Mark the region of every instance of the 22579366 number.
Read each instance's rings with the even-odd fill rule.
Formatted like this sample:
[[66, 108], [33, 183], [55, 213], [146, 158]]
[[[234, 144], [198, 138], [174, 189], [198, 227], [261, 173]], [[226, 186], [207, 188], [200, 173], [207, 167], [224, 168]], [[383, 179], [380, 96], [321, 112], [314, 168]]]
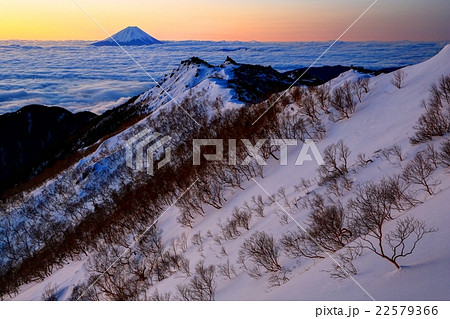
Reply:
[[422, 315], [429, 316], [427, 315], [434, 316], [438, 315], [438, 306], [376, 306], [377, 310], [375, 315], [384, 316], [393, 316], [397, 315], [402, 316], [400, 315], [420, 316]]

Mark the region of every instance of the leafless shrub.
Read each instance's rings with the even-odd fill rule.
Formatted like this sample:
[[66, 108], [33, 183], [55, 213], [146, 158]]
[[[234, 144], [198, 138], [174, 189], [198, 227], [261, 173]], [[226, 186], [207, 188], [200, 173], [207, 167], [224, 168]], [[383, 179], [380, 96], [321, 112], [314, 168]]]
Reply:
[[394, 175], [387, 178], [382, 179], [380, 183], [382, 187], [386, 189], [386, 192], [392, 196], [392, 203], [394, 208], [398, 211], [405, 211], [415, 206], [421, 202], [415, 198], [415, 194], [410, 189], [411, 184], [403, 179], [401, 175]]
[[[222, 240], [224, 240], [224, 238], [217, 234], [214, 237], [214, 242], [218, 245], [222, 245]], [[219, 225], [220, 227], [220, 224]]]
[[223, 258], [224, 257], [228, 256], [228, 254], [224, 246], [221, 246], [220, 254]]
[[[389, 261], [398, 269], [399, 269], [398, 259], [406, 257], [412, 254], [420, 240], [428, 233], [436, 232], [437, 228], [427, 228], [425, 222], [419, 220], [414, 217], [407, 217], [401, 220], [397, 220], [395, 229], [385, 236], [383, 236], [383, 228], [381, 227], [362, 238], [363, 247], [373, 252], [377, 255]], [[375, 239], [375, 245], [370, 238]]]
[[202, 236], [201, 235], [200, 231], [197, 233], [196, 233], [192, 236], [191, 243], [196, 246], [197, 246], [199, 251], [203, 251], [204, 247], [204, 241]]
[[438, 168], [439, 162], [439, 152], [434, 148], [433, 144], [427, 144], [427, 146], [425, 150], [423, 152], [426, 162], [427, 161], [436, 169]]
[[403, 69], [399, 69], [393, 73], [393, 77], [391, 81], [391, 85], [392, 84], [399, 89], [401, 89], [404, 85], [405, 80], [407, 76], [407, 74]]
[[252, 213], [247, 210], [240, 209], [236, 208], [234, 208], [234, 211], [232, 215], [232, 219], [235, 220], [237, 226], [240, 227], [245, 228], [243, 229], [249, 230], [249, 224], [251, 219]]
[[182, 226], [190, 228], [193, 228], [193, 225], [194, 217], [190, 212], [189, 210], [181, 209], [180, 210], [180, 214], [177, 218], [177, 222], [179, 222]]
[[320, 247], [319, 247], [313, 243], [312, 247], [308, 246], [309, 241], [306, 234], [300, 228], [296, 231], [290, 231], [283, 235], [280, 240], [282, 246], [284, 251], [289, 258], [297, 259], [301, 257], [314, 258], [323, 258]]
[[435, 136], [441, 136], [449, 132], [450, 132], [450, 105], [448, 101], [448, 88], [442, 83], [450, 83], [450, 75], [441, 78], [440, 86], [434, 84], [431, 88], [429, 97], [427, 101], [422, 101], [422, 104], [425, 110], [425, 113], [421, 115], [414, 127], [416, 131], [415, 135], [410, 139], [411, 143], [416, 144], [430, 140]]
[[450, 75], [445, 75], [447, 76], [442, 76], [439, 81], [439, 91], [442, 98], [443, 99], [445, 100], [447, 104], [450, 104]]
[[188, 247], [188, 240], [187, 236], [185, 232], [183, 232], [181, 236], [178, 239], [177, 246], [184, 254], [187, 251]]
[[238, 229], [238, 225], [235, 219], [227, 219], [227, 221], [223, 225], [219, 220], [218, 225], [221, 230], [222, 234], [222, 238], [226, 240], [231, 240], [236, 238], [242, 235], [242, 234]]
[[195, 268], [195, 273], [189, 285], [190, 290], [190, 294], [191, 300], [206, 301], [213, 301], [215, 296], [215, 292], [216, 286], [214, 278], [215, 276], [215, 266], [211, 265], [207, 267], [205, 267], [203, 262], [199, 262]]
[[352, 82], [352, 89], [355, 94], [360, 102], [362, 102], [362, 97], [364, 93], [368, 93], [369, 89], [369, 83], [370, 79], [367, 77], [363, 78], [358, 78], [356, 81]]
[[364, 89], [365, 93], [368, 93], [370, 90], [370, 78], [368, 77], [363, 77], [365, 78], [360, 78], [356, 81], [358, 81], [360, 86]]
[[439, 181], [434, 180], [430, 177], [434, 172], [436, 168], [427, 160], [424, 153], [420, 152], [416, 154], [413, 160], [408, 163], [403, 171], [402, 177], [409, 183], [418, 185], [423, 186], [429, 195], [433, 195], [435, 186], [439, 185]]
[[284, 187], [280, 187], [277, 192], [277, 194], [283, 204], [286, 208], [290, 210], [292, 209], [290, 201], [286, 193], [286, 189]]
[[282, 285], [288, 282], [289, 280], [288, 276], [287, 276], [290, 272], [289, 270], [285, 270], [285, 271], [274, 273], [269, 277], [269, 288], [277, 287]]
[[288, 225], [289, 222], [288, 215], [285, 214], [281, 216], [280, 219], [280, 224], [283, 225]]
[[363, 153], [359, 153], [357, 157], [357, 158], [356, 162], [359, 167], [366, 167], [369, 163], [374, 162], [370, 159], [367, 159], [365, 154]]
[[450, 116], [448, 110], [443, 109], [438, 106], [424, 103], [425, 112], [419, 119], [414, 127], [416, 130], [416, 134], [411, 139], [412, 144], [417, 144], [425, 141], [430, 140], [435, 136], [442, 136], [449, 131], [450, 124]]
[[351, 276], [357, 275], [357, 270], [353, 263], [353, 259], [354, 260], [362, 254], [363, 250], [362, 245], [356, 246], [351, 246], [344, 248], [344, 251], [338, 254], [335, 258], [337, 262], [332, 263], [332, 268], [329, 272], [331, 278], [338, 279], [345, 279]]
[[450, 167], [450, 140], [447, 139], [442, 145], [441, 148], [439, 155], [440, 162], [445, 166], [443, 167]]
[[337, 197], [343, 196], [345, 190], [348, 191], [352, 190], [353, 186], [353, 181], [346, 175], [345, 175], [335, 179], [331, 179], [327, 184], [327, 192]]
[[347, 206], [352, 215], [352, 228], [357, 232], [356, 236], [361, 236], [375, 229], [380, 229], [385, 222], [392, 219], [392, 212], [395, 208], [397, 199], [390, 191], [385, 183], [380, 183], [368, 182], [357, 189], [356, 196], [349, 201]]
[[155, 289], [154, 293], [150, 296], [149, 300], [154, 301], [170, 301], [171, 299], [172, 293], [170, 292], [163, 293], [159, 293], [158, 289]]
[[252, 278], [256, 280], [262, 277], [262, 273], [261, 268], [259, 265], [256, 265], [251, 268], [247, 270], [248, 275]]
[[275, 272], [281, 270], [281, 267], [278, 262], [278, 248], [276, 245], [272, 236], [264, 232], [256, 232], [244, 241], [239, 252], [240, 255], [248, 258], [257, 265], [264, 267], [267, 271], [271, 272]]
[[332, 144], [326, 147], [323, 153], [324, 165], [322, 165], [318, 168], [319, 178], [319, 185], [323, 185], [332, 182], [337, 183], [337, 181], [340, 177], [344, 176], [349, 172], [348, 167], [348, 159], [351, 152], [341, 139], [337, 144]]
[[393, 156], [397, 157], [400, 162], [403, 161], [402, 149], [400, 145], [397, 144], [393, 145], [394, 146], [384, 148], [380, 150], [381, 155], [390, 163], [393, 164], [393, 163], [391, 160], [391, 156]]
[[330, 97], [330, 89], [329, 85], [325, 84], [324, 85], [318, 86], [313, 92], [315, 97], [319, 103], [320, 108], [324, 111], [325, 114], [330, 114], [330, 112], [328, 108], [328, 104]]
[[303, 178], [302, 177], [299, 184], [294, 186], [294, 189], [298, 192], [300, 193], [308, 190], [308, 189], [312, 184], [311, 180]]
[[325, 166], [331, 175], [345, 175], [348, 171], [348, 158], [350, 154], [349, 148], [344, 144], [341, 139], [337, 144], [332, 144], [327, 147], [324, 151], [324, 156]]
[[41, 299], [43, 301], [58, 301], [58, 291], [56, 285], [47, 285], [42, 294]]
[[224, 277], [229, 279], [231, 280], [233, 276], [235, 276], [237, 275], [233, 265], [231, 265], [229, 259], [226, 260], [228, 261], [224, 264], [220, 264], [218, 267], [218, 273]]
[[356, 107], [356, 103], [353, 96], [353, 91], [351, 87], [351, 82], [346, 81], [343, 85], [333, 90], [332, 96], [330, 100], [331, 107], [337, 112], [337, 120], [341, 120], [345, 118], [349, 118], [354, 112]]
[[403, 161], [402, 149], [400, 145], [396, 144], [391, 147], [391, 153], [399, 159], [399, 161]]
[[177, 297], [178, 300], [183, 301], [191, 301], [191, 292], [188, 285], [183, 285], [181, 284], [176, 286], [178, 294]]
[[353, 236], [353, 232], [350, 225], [347, 225], [346, 217], [343, 206], [339, 202], [331, 205], [325, 205], [324, 200], [317, 194], [313, 206], [310, 206], [313, 210], [308, 219], [307, 224], [308, 228], [306, 230], [308, 235], [304, 240], [308, 241], [310, 246], [319, 246], [320, 248], [329, 252], [334, 252], [345, 246], [345, 245]]
[[246, 256], [242, 254], [239, 254], [237, 260], [236, 259], [237, 264], [239, 264], [241, 269], [248, 270], [248, 268], [245, 262], [246, 262]]
[[257, 214], [260, 218], [264, 218], [264, 212], [265, 204], [261, 195], [256, 195], [258, 196], [252, 196], [251, 201], [254, 206], [253, 207], [253, 212]]
[[95, 289], [89, 289], [91, 283], [89, 282], [87, 283], [78, 284], [74, 286], [70, 297], [70, 301], [98, 301], [99, 299], [97, 295], [96, 294]]

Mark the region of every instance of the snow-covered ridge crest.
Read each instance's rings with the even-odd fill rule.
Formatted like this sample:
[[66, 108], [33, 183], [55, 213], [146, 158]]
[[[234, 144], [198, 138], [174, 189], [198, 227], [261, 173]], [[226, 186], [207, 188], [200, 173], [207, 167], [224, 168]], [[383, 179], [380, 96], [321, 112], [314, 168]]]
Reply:
[[225, 108], [233, 108], [244, 104], [235, 98], [235, 92], [228, 87], [227, 82], [232, 76], [232, 70], [237, 66], [228, 64], [224, 64], [221, 66], [214, 66], [198, 58], [194, 57], [184, 61], [175, 69], [171, 73], [166, 75], [155, 87], [145, 92], [136, 100], [135, 104], [144, 105], [148, 111], [156, 110], [158, 107], [180, 103], [186, 96], [198, 93], [203, 93], [203, 100], [209, 100], [213, 101], [217, 98], [221, 99]]

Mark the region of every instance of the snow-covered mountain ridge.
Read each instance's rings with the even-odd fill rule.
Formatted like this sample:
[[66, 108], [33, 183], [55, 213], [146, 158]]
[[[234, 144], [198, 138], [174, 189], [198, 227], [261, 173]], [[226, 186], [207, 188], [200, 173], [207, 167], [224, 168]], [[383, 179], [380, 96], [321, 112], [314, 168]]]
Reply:
[[97, 46], [115, 46], [118, 44], [123, 46], [138, 45], [147, 45], [158, 44], [163, 43], [156, 39], [145, 32], [139, 28], [135, 26], [130, 26], [126, 28], [111, 36], [114, 39], [108, 38], [98, 42], [93, 43], [92, 45]]
[[[280, 205], [294, 216], [296, 222], [305, 225], [310, 210], [296, 207], [297, 198], [306, 196], [294, 187], [303, 179], [317, 180], [317, 165], [311, 161], [300, 167], [290, 161], [288, 166], [281, 166], [272, 158], [264, 171], [264, 178], [256, 177], [263, 190], [252, 180], [248, 181], [239, 189], [227, 192], [227, 202], [219, 209], [206, 206], [204, 216], [196, 216], [192, 228], [183, 227], [177, 222], [178, 208], [173, 208], [158, 221], [164, 247], [170, 247], [172, 241], [181, 242], [184, 235], [187, 239], [182, 255], [190, 262], [190, 271], [194, 273], [194, 265], [201, 260], [206, 265], [214, 265], [216, 269], [214, 280], [216, 300], [237, 300], [286, 299], [301, 300], [354, 299], [368, 300], [371, 296], [378, 300], [443, 299], [448, 300], [450, 296], [446, 283], [442, 278], [447, 278], [450, 255], [445, 244], [450, 238], [445, 226], [450, 222], [446, 205], [450, 190], [450, 182], [447, 171], [441, 167], [433, 173], [433, 178], [440, 180], [433, 197], [417, 189], [417, 198], [423, 203], [395, 217], [413, 216], [425, 220], [428, 225], [441, 229], [425, 237], [413, 254], [401, 262], [403, 267], [396, 271], [390, 264], [367, 251], [353, 262], [358, 270], [354, 277], [370, 294], [363, 291], [349, 278], [340, 281], [330, 278], [329, 272], [334, 262], [329, 258], [313, 260], [303, 258], [293, 260], [280, 251], [279, 263], [282, 267], [281, 275], [275, 278], [273, 274], [263, 271], [257, 279], [249, 277], [246, 270], [239, 263], [239, 252], [244, 242], [258, 231], [272, 234], [277, 243], [286, 232], [295, 231], [297, 224], [286, 216], [283, 210], [275, 204], [267, 204], [264, 209], [264, 217], [253, 215], [247, 230], [241, 230], [240, 235], [233, 239], [217, 241], [216, 236], [221, 235], [221, 227], [232, 215], [235, 207], [241, 208], [251, 201], [252, 196], [262, 195], [264, 201], [270, 201], [264, 190], [276, 195]], [[320, 115], [326, 129], [326, 137], [317, 143], [320, 150], [333, 143], [343, 140], [350, 150], [350, 176], [354, 189], [368, 181], [378, 181], [383, 177], [401, 173], [407, 162], [413, 159], [418, 152], [425, 149], [425, 145], [411, 145], [409, 139], [414, 133], [413, 126], [424, 111], [419, 101], [428, 98], [428, 91], [432, 84], [438, 82], [441, 76], [450, 74], [450, 46], [446, 46], [438, 55], [423, 63], [404, 68], [407, 75], [403, 88], [398, 89], [390, 83], [394, 74], [384, 74], [371, 79], [369, 92], [363, 95], [351, 117], [336, 122], [330, 121], [324, 113]], [[211, 67], [202, 63], [195, 66], [189, 63], [160, 84], [178, 101], [191, 94], [187, 88], [175, 84], [171, 77], [186, 78], [179, 84], [191, 81], [189, 86], [199, 88], [198, 93], [208, 97], [204, 101], [221, 95], [209, 94], [219, 87], [224, 93], [221, 81], [229, 79], [230, 72], [237, 67], [231, 64], [222, 68]], [[43, 291], [50, 285], [55, 285], [60, 299], [70, 299], [73, 287], [86, 279], [85, 258], [56, 270], [41, 283], [33, 283], [22, 286], [16, 299], [40, 299]], [[94, 154], [80, 161], [79, 165], [101, 165], [106, 170], [111, 169], [106, 150], [114, 150], [122, 145], [125, 135], [146, 124], [144, 120], [122, 133], [104, 141]], [[170, 299], [179, 298], [177, 286], [189, 283], [191, 278], [185, 272], [177, 271], [169, 277], [149, 285], [146, 290], [146, 298], [167, 293]], [[149, 117], [158, 115], [154, 111], [170, 111], [174, 105], [163, 102], [163, 93], [156, 88], [139, 97], [135, 104], [143, 110], [150, 111]], [[379, 151], [395, 144], [401, 146], [403, 160], [386, 160]], [[360, 79], [362, 75], [350, 70], [329, 83], [332, 89], [345, 85], [345, 81]], [[305, 189], [309, 193], [324, 193], [326, 188], [314, 182]], [[363, 168], [357, 165], [357, 154], [365, 153], [369, 164]], [[354, 191], [344, 191], [338, 199], [345, 204], [354, 195]], [[438, 149], [446, 137], [439, 137], [430, 142]], [[299, 148], [293, 147], [289, 150], [290, 158], [299, 153]], [[386, 225], [386, 229], [394, 229], [395, 219]], [[224, 104], [234, 108], [232, 97]], [[228, 264], [228, 276], [221, 271]], [[283, 202], [283, 192], [288, 200]]]

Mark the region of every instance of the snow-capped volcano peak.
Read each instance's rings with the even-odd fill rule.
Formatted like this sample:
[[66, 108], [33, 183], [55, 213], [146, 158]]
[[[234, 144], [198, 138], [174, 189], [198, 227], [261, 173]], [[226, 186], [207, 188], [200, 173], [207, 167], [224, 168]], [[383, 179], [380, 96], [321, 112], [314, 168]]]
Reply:
[[108, 38], [104, 40], [92, 44], [98, 46], [117, 45], [116, 42], [121, 45], [147, 45], [156, 44], [161, 42], [148, 34], [136, 26], [130, 26], [111, 36], [114, 39]]

